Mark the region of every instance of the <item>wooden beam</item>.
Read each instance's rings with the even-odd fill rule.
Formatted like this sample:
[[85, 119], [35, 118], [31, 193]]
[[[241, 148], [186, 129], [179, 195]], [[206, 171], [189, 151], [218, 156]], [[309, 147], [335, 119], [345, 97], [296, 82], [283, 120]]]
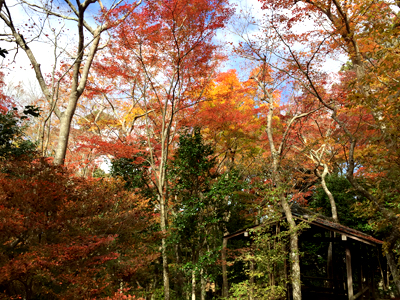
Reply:
[[352, 274], [351, 257], [350, 246], [351, 245], [347, 244], [346, 249], [346, 262], [347, 280], [347, 287], [348, 299], [350, 300], [354, 300], [353, 289], [353, 281]]
[[306, 222], [312, 225], [314, 225], [327, 230], [338, 233], [342, 235], [346, 235], [348, 237], [363, 243], [376, 247], [376, 243], [373, 242], [353, 235], [353, 234], [347, 232], [343, 232], [343, 230], [338, 229], [328, 226], [315, 222], [312, 221], [312, 222], [306, 219], [302, 218], [298, 216], [293, 216], [298, 219]]
[[346, 235], [350, 238], [358, 241], [369, 245], [375, 247], [376, 247], [376, 244], [372, 242], [370, 242], [361, 238], [353, 236], [354, 235]]

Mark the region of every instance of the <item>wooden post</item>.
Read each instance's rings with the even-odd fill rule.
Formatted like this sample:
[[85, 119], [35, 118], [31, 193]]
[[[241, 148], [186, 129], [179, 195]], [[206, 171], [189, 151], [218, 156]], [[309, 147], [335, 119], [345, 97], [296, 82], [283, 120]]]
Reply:
[[[364, 282], [364, 271], [366, 270], [363, 270], [363, 259], [362, 255], [360, 256], [358, 256], [357, 260], [359, 276], [358, 277], [359, 290], [362, 291], [364, 288], [365, 287]], [[360, 254], [364, 253], [363, 251], [362, 244], [360, 243], [358, 248], [359, 248], [358, 250]]]
[[[327, 263], [327, 278], [333, 280], [328, 280], [327, 283], [328, 288], [332, 288], [331, 289], [334, 287], [333, 274], [333, 242], [330, 242], [328, 246]], [[330, 234], [330, 238], [334, 238], [334, 235], [332, 231], [330, 231], [329, 234]]]
[[[347, 279], [347, 286], [348, 298], [349, 300], [353, 300], [354, 293], [353, 290], [353, 280], [352, 275], [351, 256], [350, 245], [348, 241], [346, 244], [346, 261]], [[346, 239], [344, 240], [347, 240], [347, 236]]]

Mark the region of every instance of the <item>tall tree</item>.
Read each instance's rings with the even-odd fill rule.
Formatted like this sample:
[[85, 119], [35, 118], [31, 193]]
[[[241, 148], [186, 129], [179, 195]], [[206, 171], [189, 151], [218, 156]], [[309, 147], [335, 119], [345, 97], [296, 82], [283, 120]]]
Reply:
[[[205, 300], [205, 284], [207, 275], [213, 275], [212, 265], [216, 263], [219, 258], [220, 243], [226, 230], [236, 230], [245, 226], [248, 215], [244, 213], [245, 203], [243, 203], [243, 190], [246, 186], [233, 169], [222, 173], [218, 172], [217, 159], [211, 145], [204, 142], [199, 127], [180, 135], [178, 148], [169, 166], [170, 194], [174, 200], [173, 233], [170, 238], [177, 244], [179, 253], [175, 254], [185, 257], [179, 262], [191, 271], [192, 283], [192, 299], [196, 299], [196, 278], [200, 277], [201, 287], [201, 299]], [[229, 219], [225, 216], [229, 214]]]
[[161, 229], [164, 234], [162, 241], [162, 251], [164, 286], [164, 299], [170, 299], [168, 263], [166, 236], [168, 232], [167, 220], [168, 216], [167, 189], [167, 182], [166, 177], [169, 152], [179, 125], [179, 120], [185, 117], [186, 109], [204, 100], [204, 91], [214, 72], [218, 47], [214, 44], [213, 39], [217, 29], [222, 28], [231, 14], [231, 10], [226, 7], [226, 2], [221, 0], [199, 0], [194, 2], [185, 0], [174, 0], [172, 1], [151, 1], [146, 3], [140, 11], [132, 13], [122, 25], [113, 32], [114, 41], [109, 50], [112, 55], [103, 57], [103, 66], [108, 65], [109, 74], [118, 74], [121, 81], [120, 86], [124, 86], [128, 82], [137, 82], [139, 89], [132, 90], [131, 96], [139, 102], [143, 115], [137, 133], [144, 137], [153, 183], [156, 188], [160, 212], [160, 221]]
[[[400, 293], [400, 279], [392, 250], [400, 235], [400, 220], [392, 205], [386, 205], [385, 198], [390, 190], [383, 191], [375, 188], [382, 185], [383, 178], [389, 179], [394, 170], [398, 170], [398, 164], [394, 162], [398, 156], [398, 133], [392, 132], [391, 128], [396, 128], [398, 118], [392, 109], [398, 101], [397, 87], [399, 82], [394, 79], [398, 71], [395, 49], [397, 43], [395, 40], [399, 33], [399, 17], [395, 7], [384, 1], [360, 1], [350, 4], [338, 1], [299, 1], [294, 5], [289, 1], [274, 1], [264, 0], [263, 8], [275, 12], [265, 17], [267, 26], [281, 41], [284, 47], [278, 56], [286, 58], [285, 69], [312, 95], [331, 112], [331, 116], [347, 138], [346, 153], [346, 177], [359, 194], [369, 199], [382, 214], [392, 228], [391, 233], [387, 238], [388, 249], [387, 256], [397, 289]], [[343, 69], [347, 71], [342, 78], [344, 86], [340, 88], [344, 93], [338, 97], [332, 89], [334, 82], [321, 72], [321, 66], [327, 56], [345, 53], [351, 62]], [[375, 187], [371, 189], [364, 185], [359, 175], [358, 167], [370, 165], [369, 183]], [[306, 17], [315, 25], [301, 34], [294, 29], [303, 22]], [[361, 151], [380, 156], [371, 165], [359, 155]], [[362, 130], [369, 133], [374, 129], [374, 134], [368, 138], [369, 143], [365, 144], [366, 135], [361, 134]], [[384, 170], [386, 177], [373, 176], [379, 170]], [[386, 155], [376, 152], [376, 148], [384, 148]], [[299, 51], [295, 45], [300, 42], [305, 47]], [[390, 202], [398, 202], [398, 197], [390, 197]], [[384, 165], [377, 166], [377, 161], [385, 161]], [[387, 187], [397, 185], [392, 181]], [[291, 11], [290, 17], [286, 9]], [[347, 114], [342, 110], [348, 109]], [[359, 125], [365, 125], [364, 129]]]
[[[266, 143], [266, 151], [264, 155], [269, 157], [272, 187], [275, 192], [274, 195], [278, 200], [284, 212], [289, 225], [290, 235], [290, 248], [291, 276], [293, 295], [293, 299], [301, 300], [300, 264], [297, 226], [293, 217], [287, 195], [294, 192], [282, 174], [288, 161], [292, 161], [289, 165], [295, 166], [296, 161], [293, 156], [293, 145], [298, 144], [298, 137], [293, 135], [294, 127], [300, 120], [309, 116], [318, 109], [318, 105], [300, 103], [300, 99], [294, 96], [296, 92], [290, 93], [284, 104], [280, 104], [281, 86], [287, 81], [293, 90], [299, 87], [291, 79], [288, 73], [281, 66], [282, 61], [276, 59], [272, 53], [279, 44], [279, 40], [269, 35], [267, 39], [251, 34], [249, 26], [255, 23], [250, 14], [243, 14], [238, 17], [233, 29], [234, 33], [240, 37], [240, 44], [233, 49], [235, 53], [256, 65], [250, 76], [258, 85], [258, 96], [264, 107]], [[269, 33], [267, 28], [264, 33]], [[293, 172], [296, 167], [291, 170]]]
[[[50, 82], [46, 81], [46, 77], [41, 70], [41, 65], [31, 48], [30, 43], [38, 39], [44, 30], [44, 25], [40, 18], [36, 21], [29, 19], [30, 28], [38, 27], [39, 34], [37, 37], [36, 32], [27, 30], [19, 27], [19, 24], [15, 22], [13, 15], [6, 2], [2, 1], [2, 9], [0, 12], [0, 17], [3, 21], [8, 31], [6, 35], [6, 41], [14, 43], [17, 48], [21, 48], [26, 54], [33, 68], [40, 87], [45, 97], [51, 108], [50, 115], [54, 112], [60, 121], [60, 129], [54, 163], [59, 165], [63, 164], [65, 159], [72, 120], [77, 106], [78, 101], [85, 89], [92, 64], [99, 47], [102, 33], [116, 26], [126, 18], [136, 7], [140, 5], [141, 1], [130, 6], [123, 16], [117, 20], [110, 22], [106, 17], [119, 7], [123, 0], [114, 3], [109, 9], [105, 7], [100, 0], [96, 1], [77, 1], [76, 4], [68, 0], [65, 0], [66, 9], [56, 7], [51, 3], [39, 3], [23, 1], [19, 3], [28, 11], [41, 13], [43, 19], [52, 19], [77, 22], [77, 36], [75, 52], [70, 58], [71, 62], [66, 64], [62, 74], [56, 74], [56, 69], [60, 56], [60, 49], [71, 45], [59, 46], [61, 33], [53, 28], [51, 29], [54, 36], [52, 42], [54, 46], [54, 66]], [[59, 91], [60, 83], [67, 74], [71, 76], [69, 84], [66, 106], [64, 110], [59, 104]], [[100, 23], [93, 28], [86, 14], [89, 7], [97, 2], [103, 15], [100, 19]], [[89, 34], [89, 39], [85, 36]], [[25, 26], [29, 26], [26, 22]], [[50, 36], [46, 33], [46, 37]], [[71, 12], [72, 16], [68, 14]]]

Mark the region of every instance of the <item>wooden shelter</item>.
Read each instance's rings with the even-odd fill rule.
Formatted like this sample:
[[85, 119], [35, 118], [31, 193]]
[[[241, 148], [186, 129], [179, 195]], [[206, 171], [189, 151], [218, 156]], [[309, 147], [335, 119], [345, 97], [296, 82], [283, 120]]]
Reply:
[[[331, 221], [325, 217], [314, 213], [297, 205], [292, 205], [292, 214], [299, 222], [303, 221], [308, 224], [308, 228], [302, 230], [299, 236], [299, 245], [302, 255], [300, 259], [301, 265], [302, 294], [304, 299], [317, 299], [321, 300], [330, 299], [334, 300], [347, 299], [351, 300], [360, 299], [378, 299], [374, 278], [383, 258], [381, 252], [382, 241], [364, 233]], [[224, 236], [225, 244], [231, 239], [249, 239], [253, 231], [267, 224], [276, 228], [280, 226], [279, 222], [266, 222]], [[289, 285], [287, 285], [286, 299], [292, 299]], [[285, 262], [286, 277], [290, 272], [289, 264]], [[318, 262], [323, 261], [324, 265]]]

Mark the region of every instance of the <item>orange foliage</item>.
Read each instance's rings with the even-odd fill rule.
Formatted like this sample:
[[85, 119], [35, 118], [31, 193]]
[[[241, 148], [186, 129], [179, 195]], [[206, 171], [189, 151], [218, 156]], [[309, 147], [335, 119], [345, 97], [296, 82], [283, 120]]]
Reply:
[[100, 296], [116, 290], [119, 284], [118, 278], [128, 278], [145, 267], [158, 256], [147, 247], [152, 235], [148, 234], [146, 238], [140, 234], [131, 234], [135, 232], [144, 232], [154, 220], [154, 215], [147, 205], [147, 201], [124, 191], [120, 182], [111, 180], [91, 180], [73, 177], [66, 169], [53, 166], [44, 159], [37, 159], [33, 161], [5, 161], [1, 163], [0, 186], [0, 242], [2, 249], [0, 256], [0, 285], [5, 287], [5, 295], [12, 296], [18, 294], [27, 298], [50, 295], [68, 299], [78, 297], [83, 299]]
[[206, 96], [207, 100], [200, 103], [190, 121], [190, 125], [200, 127], [205, 138], [215, 144], [217, 153], [222, 160], [227, 159], [232, 161], [238, 159], [254, 154], [259, 146], [257, 144], [259, 138], [262, 131], [262, 122], [259, 115], [261, 109], [259, 104], [256, 100], [256, 90], [254, 84], [251, 80], [243, 82], [240, 81], [235, 70], [231, 70], [219, 74], [207, 90]]

